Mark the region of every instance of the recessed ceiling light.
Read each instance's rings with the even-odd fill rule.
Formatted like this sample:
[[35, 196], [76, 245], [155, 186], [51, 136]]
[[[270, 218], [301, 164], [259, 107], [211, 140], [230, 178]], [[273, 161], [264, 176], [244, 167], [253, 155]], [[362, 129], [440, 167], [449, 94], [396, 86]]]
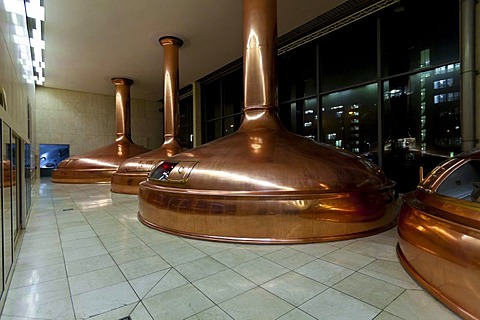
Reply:
[[45, 78], [44, 74], [45, 64], [43, 57], [43, 51], [45, 48], [45, 43], [42, 23], [43, 24], [45, 20], [45, 9], [43, 5], [43, 0], [26, 0], [25, 5], [27, 17], [27, 27], [29, 35], [29, 39], [33, 64], [33, 77], [37, 85], [43, 85]]

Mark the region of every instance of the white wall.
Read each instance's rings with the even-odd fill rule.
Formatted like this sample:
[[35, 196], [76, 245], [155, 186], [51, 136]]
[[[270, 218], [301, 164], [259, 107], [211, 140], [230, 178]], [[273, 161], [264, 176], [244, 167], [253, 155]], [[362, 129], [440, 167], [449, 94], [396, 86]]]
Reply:
[[[6, 98], [6, 110], [0, 107], [0, 118], [11, 127], [15, 134], [25, 141], [29, 142], [28, 131], [28, 100], [32, 105], [32, 111], [34, 108], [34, 94], [35, 90], [33, 82], [29, 84], [24, 77], [24, 69], [22, 64], [32, 60], [29, 55], [28, 37], [25, 13], [22, 0], [0, 0], [0, 89], [4, 90]], [[21, 53], [26, 51], [26, 56]], [[21, 44], [26, 41], [27, 45]]]
[[[34, 136], [29, 137], [28, 126], [28, 104], [30, 103], [32, 112], [31, 118], [35, 118], [34, 105], [35, 88], [32, 80], [32, 64], [28, 39], [24, 4], [23, 0], [0, 0], [0, 89], [5, 96], [5, 102], [0, 108], [0, 122], [4, 124], [3, 133], [11, 131], [6, 130], [7, 126], [11, 128], [14, 135], [20, 139], [20, 144], [16, 144], [18, 150], [22, 150], [25, 143], [33, 143]], [[15, 242], [18, 236], [15, 232], [16, 226], [16, 221], [20, 221], [24, 228], [26, 223], [26, 202], [25, 167], [23, 155], [22, 154], [13, 167], [15, 176], [19, 178], [22, 183], [9, 186], [5, 183], [0, 191], [10, 195], [15, 188], [22, 187], [21, 192], [15, 192], [15, 203], [20, 204], [20, 210], [11, 211], [13, 203], [6, 196], [2, 202], [2, 207], [0, 211], [1, 219], [0, 226], [4, 231], [0, 237], [0, 241], [6, 249], [13, 243], [15, 249], [19, 242]], [[0, 259], [4, 263], [0, 266], [0, 270], [3, 274], [0, 278], [5, 286], [5, 290], [9, 285], [13, 271], [10, 267], [11, 262], [16, 260], [17, 251], [13, 250], [14, 258], [9, 254], [13, 251], [9, 249], [0, 254]], [[1, 144], [2, 160], [6, 160], [5, 146], [7, 142], [4, 135]], [[0, 311], [4, 303], [6, 295], [4, 291], [0, 301]], [[13, 237], [11, 232], [12, 228], [11, 220], [14, 220]]]
[[[38, 87], [36, 91], [36, 137], [37, 149], [39, 144], [70, 144], [70, 156], [87, 152], [114, 142], [116, 134], [115, 96], [114, 98], [115, 88], [112, 84], [112, 96], [57, 89]], [[158, 110], [160, 106], [159, 102], [131, 99], [131, 126], [132, 140], [137, 144], [142, 145], [150, 149], [158, 148], [163, 142], [163, 118]]]

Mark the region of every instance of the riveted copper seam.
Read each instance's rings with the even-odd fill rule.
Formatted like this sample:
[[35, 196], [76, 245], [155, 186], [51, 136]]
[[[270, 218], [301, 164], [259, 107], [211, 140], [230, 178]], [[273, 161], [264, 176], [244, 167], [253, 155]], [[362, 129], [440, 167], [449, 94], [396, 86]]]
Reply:
[[187, 237], [217, 241], [255, 243], [304, 243], [354, 238], [380, 232], [395, 225], [397, 216], [397, 209], [393, 187], [395, 183], [388, 180], [380, 169], [372, 163], [358, 156], [289, 132], [282, 125], [277, 114], [276, 95], [276, 0], [245, 0], [243, 4], [244, 32], [244, 115], [240, 129], [228, 136], [180, 153], [165, 161], [168, 168], [172, 168], [167, 177], [162, 172], [162, 165], [153, 170], [139, 188], [139, 220], [148, 226], [163, 231]]
[[132, 142], [130, 131], [130, 87], [133, 83], [132, 80], [124, 78], [113, 78], [112, 81], [114, 83], [116, 91], [115, 97], [116, 105], [116, 132], [117, 138], [113, 143], [86, 153], [74, 156], [60, 162], [56, 169], [52, 171], [52, 182], [59, 183], [109, 183], [113, 173], [115, 173], [119, 165], [128, 158], [149, 151], [149, 150]]
[[480, 152], [466, 156], [457, 157], [446, 162], [435, 169], [422, 181], [416, 191], [408, 193], [404, 196], [398, 223], [399, 241], [397, 248], [397, 254], [402, 265], [415, 280], [429, 292], [453, 311], [465, 319], [480, 319], [480, 203], [439, 194], [437, 190], [440, 185], [471, 158], [480, 159]]
[[178, 110], [179, 99], [178, 95], [179, 85], [179, 48], [183, 45], [183, 41], [177, 37], [167, 36], [159, 39], [160, 44], [164, 47], [164, 141], [161, 147], [152, 151], [137, 156], [126, 160], [119, 166], [116, 172], [112, 175], [111, 184], [111, 189], [113, 192], [127, 194], [138, 194], [138, 184], [146, 179], [148, 174], [155, 165], [164, 160], [184, 150], [179, 140], [179, 127]]

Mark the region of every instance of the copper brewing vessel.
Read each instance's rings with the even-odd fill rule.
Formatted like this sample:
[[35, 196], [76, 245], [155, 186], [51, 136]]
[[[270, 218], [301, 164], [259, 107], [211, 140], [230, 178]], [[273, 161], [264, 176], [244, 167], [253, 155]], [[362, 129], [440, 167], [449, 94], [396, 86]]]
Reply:
[[178, 38], [169, 36], [158, 39], [160, 43], [164, 48], [164, 133], [164, 142], [160, 148], [142, 154], [128, 159], [123, 162], [112, 176], [111, 183], [111, 190], [114, 192], [128, 194], [138, 194], [138, 184], [146, 179], [148, 173], [160, 162], [184, 150], [178, 138], [179, 134], [178, 105], [179, 100], [178, 95], [179, 82], [178, 71], [178, 50], [184, 42]]
[[194, 238], [221, 241], [256, 243], [298, 243], [345, 239], [367, 235], [385, 230], [393, 226], [396, 221], [396, 209], [394, 203], [394, 183], [388, 180], [380, 169], [370, 162], [356, 155], [288, 132], [279, 121], [276, 104], [276, 0], [244, 0], [243, 5], [244, 33], [244, 119], [239, 130], [228, 136], [176, 155], [156, 167], [140, 185], [139, 198], [139, 219], [146, 225], [167, 232]]
[[419, 185], [416, 190], [405, 195], [398, 222], [399, 241], [397, 251], [401, 263], [413, 278], [429, 292], [453, 311], [465, 319], [480, 319], [480, 158], [480, 148], [457, 156], [444, 162], [434, 169]]
[[112, 175], [117, 169], [120, 164], [128, 158], [149, 151], [149, 150], [132, 142], [130, 128], [130, 87], [133, 83], [133, 80], [122, 78], [113, 78], [112, 81], [115, 85], [116, 89], [116, 123], [117, 137], [114, 143], [108, 145], [83, 154], [70, 157], [60, 162], [57, 168], [52, 171], [52, 182], [61, 183], [109, 183]]

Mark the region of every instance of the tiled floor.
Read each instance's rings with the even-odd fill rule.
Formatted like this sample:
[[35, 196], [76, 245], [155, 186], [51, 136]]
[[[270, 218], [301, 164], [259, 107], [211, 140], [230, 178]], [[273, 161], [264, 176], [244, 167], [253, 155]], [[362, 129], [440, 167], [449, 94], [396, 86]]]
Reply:
[[58, 185], [42, 179], [35, 190], [35, 201], [1, 319], [98, 319], [115, 320], [129, 316], [134, 320], [165, 319], [296, 319], [458, 319], [455, 315], [421, 289], [402, 269], [395, 255], [396, 229], [366, 238], [337, 242], [300, 245], [250, 245], [217, 243], [187, 239], [166, 234], [148, 228], [137, 221], [137, 197], [110, 193], [110, 185]]

